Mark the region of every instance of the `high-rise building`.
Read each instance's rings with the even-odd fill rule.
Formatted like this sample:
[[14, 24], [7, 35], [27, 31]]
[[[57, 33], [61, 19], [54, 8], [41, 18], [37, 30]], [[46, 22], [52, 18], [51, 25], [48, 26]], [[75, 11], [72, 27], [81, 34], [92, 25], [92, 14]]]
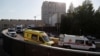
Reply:
[[45, 24], [49, 24], [51, 22], [49, 21], [50, 17], [51, 17], [55, 14], [64, 14], [66, 11], [66, 4], [64, 3], [56, 2], [44, 1], [42, 5], [42, 19]]

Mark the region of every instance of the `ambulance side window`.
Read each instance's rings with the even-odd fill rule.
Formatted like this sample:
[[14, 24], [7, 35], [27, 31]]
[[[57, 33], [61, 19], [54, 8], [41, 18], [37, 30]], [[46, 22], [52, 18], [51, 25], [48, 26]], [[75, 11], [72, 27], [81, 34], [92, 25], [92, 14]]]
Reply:
[[39, 40], [43, 43], [44, 43], [43, 39], [40, 37], [39, 36]]
[[92, 46], [92, 42], [90, 41], [86, 41], [86, 45], [91, 46]]
[[59, 38], [60, 41], [63, 41], [63, 38]]
[[37, 35], [32, 34], [32, 38], [33, 40], [37, 40]]
[[78, 44], [84, 44], [84, 40], [76, 40], [75, 43]]

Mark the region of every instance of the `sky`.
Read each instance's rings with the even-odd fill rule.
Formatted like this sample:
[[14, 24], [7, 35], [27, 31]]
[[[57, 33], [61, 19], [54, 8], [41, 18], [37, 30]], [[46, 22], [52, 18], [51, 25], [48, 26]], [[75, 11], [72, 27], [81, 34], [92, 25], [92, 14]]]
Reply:
[[[43, 1], [49, 1], [62, 2], [66, 3], [66, 13], [68, 8], [69, 8], [70, 3], [73, 3], [74, 7], [76, 7], [80, 5], [81, 5], [84, 0], [0, 0], [0, 19], [21, 19], [28, 20], [26, 19], [32, 20], [36, 19], [37, 20], [41, 20], [41, 8]], [[95, 9], [97, 9], [100, 5], [100, 0], [91, 0]], [[36, 16], [36, 18], [33, 17]]]

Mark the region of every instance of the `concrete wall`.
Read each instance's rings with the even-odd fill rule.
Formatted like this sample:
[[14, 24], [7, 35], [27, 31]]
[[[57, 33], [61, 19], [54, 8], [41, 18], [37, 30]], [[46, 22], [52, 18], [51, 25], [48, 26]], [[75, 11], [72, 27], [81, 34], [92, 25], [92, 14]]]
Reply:
[[71, 50], [66, 49], [66, 50], [59, 48], [51, 47], [47, 46], [49, 47], [39, 45], [37, 44], [27, 42], [14, 39], [4, 35], [4, 33], [2, 37], [3, 39], [3, 43], [4, 43], [3, 47], [6, 52], [12, 56], [100, 56], [100, 53], [98, 54], [94, 52], [79, 51]]

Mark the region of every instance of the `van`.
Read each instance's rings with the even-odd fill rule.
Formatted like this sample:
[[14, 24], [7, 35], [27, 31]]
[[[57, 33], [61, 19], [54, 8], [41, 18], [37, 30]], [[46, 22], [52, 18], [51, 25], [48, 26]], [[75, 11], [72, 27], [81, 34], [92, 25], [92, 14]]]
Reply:
[[28, 41], [38, 44], [51, 45], [55, 44], [54, 43], [54, 42], [50, 40], [47, 34], [43, 31], [34, 30], [30, 29], [26, 29], [24, 32], [24, 40], [27, 41]]
[[60, 46], [71, 48], [79, 49], [90, 50], [94, 50], [96, 47], [96, 45], [91, 41], [85, 37], [83, 36], [70, 35], [64, 34], [60, 34], [59, 38], [60, 36], [58, 44]]
[[23, 25], [16, 25], [16, 32], [19, 33], [23, 32]]
[[7, 34], [12, 37], [16, 37], [17, 35], [15, 28], [8, 28], [8, 30]]

